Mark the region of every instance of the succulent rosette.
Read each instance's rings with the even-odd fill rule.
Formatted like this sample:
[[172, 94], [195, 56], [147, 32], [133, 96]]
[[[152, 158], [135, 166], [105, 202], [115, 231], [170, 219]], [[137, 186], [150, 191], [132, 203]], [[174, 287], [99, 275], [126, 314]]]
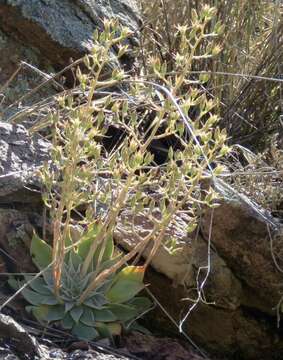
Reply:
[[151, 302], [147, 297], [135, 297], [143, 288], [144, 268], [137, 266], [126, 266], [110, 276], [100, 284], [82, 300], [82, 295], [88, 287], [91, 281], [104, 270], [114, 265], [121, 256], [114, 256], [114, 246], [112, 237], [108, 238], [99, 267], [98, 262], [101, 246], [98, 246], [93, 256], [92, 263], [87, 274], [83, 276], [81, 270], [92, 243], [95, 239], [95, 227], [91, 228], [84, 234], [76, 246], [70, 246], [69, 250], [65, 256], [62, 271], [59, 291], [55, 291], [52, 269], [50, 265], [52, 260], [52, 247], [37, 236], [33, 236], [31, 247], [31, 253], [34, 263], [43, 275], [36, 277], [27, 274], [22, 281], [11, 278], [9, 282], [12, 287], [19, 288], [28, 283], [21, 291], [22, 295], [29, 304], [26, 308], [40, 323], [59, 323], [62, 328], [67, 330], [80, 339], [89, 340], [104, 337], [110, 337], [121, 334], [122, 328], [126, 328], [151, 307]]

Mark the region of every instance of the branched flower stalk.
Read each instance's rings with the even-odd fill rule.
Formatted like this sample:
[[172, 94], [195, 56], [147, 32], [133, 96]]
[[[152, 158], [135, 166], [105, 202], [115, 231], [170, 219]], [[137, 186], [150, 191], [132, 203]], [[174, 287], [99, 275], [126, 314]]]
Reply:
[[[118, 49], [118, 59], [129, 51], [125, 41], [132, 34], [128, 29], [120, 27], [116, 20], [104, 21], [104, 32], [94, 34], [92, 53], [84, 58], [84, 69], [77, 68], [78, 87], [77, 96], [62, 93], [58, 100], [58, 109], [51, 114], [48, 122], [53, 128], [52, 164], [47, 164], [42, 171], [42, 178], [45, 185], [44, 200], [53, 222], [53, 241], [50, 261], [53, 265], [52, 282], [48, 277], [48, 288], [54, 287], [51, 298], [53, 304], [53, 292], [59, 307], [71, 297], [70, 304], [58, 316], [63, 325], [72, 328], [75, 333], [89, 325], [86, 319], [89, 312], [89, 302], [97, 304], [98, 298], [103, 300], [98, 312], [94, 310], [95, 315], [105, 320], [105, 310], [110, 311], [113, 319], [123, 320], [115, 315], [120, 300], [128, 312], [137, 315], [143, 306], [149, 308], [145, 301], [138, 300], [138, 306], [132, 298], [141, 290], [142, 275], [161, 245], [174, 250], [174, 246], [165, 240], [166, 230], [180, 212], [186, 212], [188, 220], [188, 233], [196, 228], [199, 205], [215, 207], [217, 196], [209, 182], [220, 174], [222, 169], [217, 163], [230, 151], [226, 144], [226, 132], [217, 127], [218, 118], [213, 112], [216, 103], [203, 92], [201, 86], [206, 79], [190, 80], [190, 71], [195, 62], [202, 58], [217, 56], [219, 49], [214, 41], [220, 28], [217, 23], [214, 28], [210, 25], [216, 10], [205, 6], [199, 14], [195, 13], [191, 26], [178, 28], [175, 35], [178, 39], [179, 48], [175, 58], [175, 69], [168, 73], [166, 64], [148, 54], [146, 60], [148, 78], [144, 78], [145, 69], [140, 68], [135, 75], [126, 75], [113, 57], [113, 48]], [[121, 214], [125, 209], [129, 210], [133, 217], [142, 216], [148, 219], [151, 225], [146, 234], [142, 236], [132, 222], [133, 235], [139, 240], [128, 253], [115, 256], [111, 247], [113, 235]], [[150, 248], [150, 254], [142, 267], [127, 267], [125, 263], [139, 260], [146, 248]], [[121, 131], [121, 138], [112, 146], [106, 143], [113, 126]], [[162, 150], [165, 155], [163, 162], [158, 159], [159, 151], [154, 148], [154, 143], [170, 141], [172, 145]], [[43, 308], [31, 309], [38, 318], [51, 319], [48, 304]], [[37, 262], [41, 267], [42, 261], [38, 254], [38, 248], [48, 248], [45, 243], [35, 238], [34, 246]], [[81, 285], [79, 289], [69, 280], [68, 265]], [[163, 94], [155, 84], [168, 89]], [[123, 292], [127, 292], [129, 288], [130, 296], [125, 298]], [[79, 230], [79, 236], [74, 235], [74, 228]], [[183, 121], [185, 116], [190, 132]], [[114, 86], [115, 92], [109, 92]]]

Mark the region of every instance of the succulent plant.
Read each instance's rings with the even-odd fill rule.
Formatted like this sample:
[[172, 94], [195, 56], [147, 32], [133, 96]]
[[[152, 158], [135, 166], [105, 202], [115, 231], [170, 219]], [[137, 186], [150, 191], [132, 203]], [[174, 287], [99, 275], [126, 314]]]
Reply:
[[[64, 328], [80, 339], [91, 340], [100, 337], [109, 337], [120, 334], [122, 329], [151, 307], [151, 302], [145, 297], [136, 297], [134, 296], [144, 288], [143, 282], [144, 268], [136, 266], [126, 266], [108, 278], [87, 296], [84, 301], [80, 301], [82, 294], [94, 277], [117, 262], [118, 257], [113, 255], [114, 247], [112, 238], [108, 237], [102, 260], [97, 270], [97, 261], [102, 248], [98, 247], [93, 257], [90, 271], [83, 277], [81, 273], [81, 269], [95, 234], [95, 230], [92, 226], [83, 236], [77, 246], [71, 248], [65, 257], [62, 269], [61, 284], [58, 295], [54, 289], [53, 273], [51, 267], [47, 268], [40, 277], [35, 278], [29, 275], [25, 275], [22, 281], [10, 279], [9, 284], [14, 287], [19, 288], [29, 281], [29, 285], [23, 288], [21, 293], [29, 304], [26, 308], [37, 320], [43, 323], [50, 323], [57, 322]], [[44, 241], [34, 234], [31, 246], [31, 253], [33, 261], [40, 271], [44, 269], [52, 262], [52, 248]]]

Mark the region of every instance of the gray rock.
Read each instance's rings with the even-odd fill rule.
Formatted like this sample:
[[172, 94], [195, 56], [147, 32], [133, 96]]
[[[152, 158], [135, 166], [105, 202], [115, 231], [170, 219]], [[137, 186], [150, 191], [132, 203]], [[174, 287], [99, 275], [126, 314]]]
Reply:
[[60, 359], [65, 360], [130, 360], [132, 357], [123, 356], [113, 349], [113, 354], [102, 352], [91, 350], [88, 351], [76, 350], [70, 353], [66, 353], [60, 349], [53, 349], [41, 344], [32, 336], [18, 323], [9, 316], [0, 314], [0, 336], [2, 344], [0, 346], [0, 359], [11, 360], [25, 359], [44, 360]]
[[[11, 195], [15, 201], [22, 202], [30, 201], [26, 197], [26, 195], [37, 195], [29, 188], [38, 185], [38, 178], [35, 174], [38, 169], [49, 159], [50, 144], [38, 136], [30, 137], [26, 129], [21, 125], [13, 125], [1, 122], [0, 123], [0, 203], [12, 201]], [[18, 199], [14, 195], [19, 191], [21, 191], [21, 195]]]
[[[260, 210], [256, 205], [250, 206], [239, 198], [229, 199], [227, 199], [215, 210], [213, 216], [212, 241], [213, 245], [217, 252], [226, 263], [229, 268], [244, 286], [243, 297], [241, 301], [243, 305], [259, 310], [271, 315], [276, 316], [276, 306], [280, 301], [282, 294], [279, 287], [282, 283], [282, 274], [276, 266], [271, 250], [271, 244], [273, 248], [273, 254], [282, 268], [283, 226], [273, 218], [263, 213], [261, 214]], [[202, 218], [202, 233], [205, 239], [208, 239], [209, 233], [209, 226], [211, 211], [207, 211]]]
[[[36, 49], [15, 39], [13, 32], [5, 33], [0, 28], [0, 117], [0, 121], [12, 122], [11, 118], [17, 114], [23, 116], [31, 124], [45, 116], [46, 116], [46, 109], [38, 110], [36, 114], [24, 113], [33, 104], [37, 104], [47, 99], [56, 94], [58, 90], [53, 83], [46, 84], [31, 95], [27, 96], [23, 101], [22, 97], [30, 93], [30, 91], [46, 80], [46, 76], [55, 72], [55, 70], [48, 66], [50, 64], [44, 62], [44, 56]], [[2, 20], [0, 15], [0, 25]], [[39, 68], [44, 72], [39, 72]], [[12, 76], [13, 80], [9, 82]], [[19, 65], [21, 68], [19, 72]], [[21, 99], [19, 103], [16, 102]]]
[[9, 316], [0, 314], [0, 339], [8, 339], [13, 342], [14, 347], [18, 353], [27, 355], [35, 357], [41, 355], [38, 345], [35, 339], [26, 332], [24, 328], [15, 321]]
[[129, 360], [133, 359], [130, 357], [126, 357], [115, 354], [116, 355], [101, 353], [92, 350], [88, 351], [76, 350], [75, 351], [65, 357], [66, 360]]
[[51, 0], [0, 0], [0, 28], [5, 32], [11, 34], [23, 42], [40, 50], [43, 55], [54, 64], [66, 65], [66, 61], [70, 58], [78, 58], [91, 49], [92, 45], [92, 37], [94, 30], [102, 28], [102, 19], [114, 17], [119, 19], [122, 25], [126, 25], [136, 34], [132, 39], [135, 43], [138, 37], [139, 17], [139, 11], [135, 0]]

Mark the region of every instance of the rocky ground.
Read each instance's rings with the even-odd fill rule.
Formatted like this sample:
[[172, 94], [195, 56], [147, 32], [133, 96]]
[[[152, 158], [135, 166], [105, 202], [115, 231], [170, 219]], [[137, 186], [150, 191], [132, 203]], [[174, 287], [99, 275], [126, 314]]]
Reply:
[[[158, 307], [148, 315], [145, 323], [153, 332], [164, 336], [159, 338], [135, 334], [124, 339], [122, 346], [124, 355], [96, 347], [86, 349], [86, 344], [76, 345], [81, 349], [72, 348], [70, 342], [56, 349], [56, 340], [50, 343], [46, 340], [40, 340], [41, 332], [36, 335], [37, 341], [29, 336], [25, 330], [3, 315], [0, 320], [0, 336], [4, 339], [0, 345], [0, 359], [11, 359], [24, 358], [23, 353], [33, 359], [130, 359], [132, 355], [142, 359], [172, 360], [179, 359], [202, 359], [198, 352], [183, 347], [179, 341], [169, 340], [166, 336], [179, 337], [178, 329], [166, 315], [170, 313], [177, 325], [192, 304], [185, 300], [196, 286], [197, 268], [207, 265], [207, 244], [212, 241], [210, 275], [205, 288], [206, 299], [209, 304], [200, 303], [184, 325], [184, 331], [201, 347], [213, 354], [244, 359], [280, 359], [283, 355], [283, 332], [277, 328], [276, 306], [281, 300], [282, 273], [274, 262], [274, 254], [279, 263], [282, 253], [283, 231], [281, 222], [222, 183], [214, 184], [222, 194], [224, 199], [220, 207], [213, 211], [213, 228], [209, 227], [212, 213], [207, 211], [202, 218], [199, 232], [189, 237], [184, 230], [185, 219], [181, 213], [174, 226], [168, 229], [167, 237], [176, 236], [180, 241], [180, 251], [173, 256], [163, 247], [152, 261], [152, 268], [148, 273], [149, 289], [163, 308]], [[52, 95], [68, 82], [68, 77], [61, 83], [50, 82], [30, 97], [15, 102], [43, 79], [48, 80], [52, 74], [87, 52], [91, 46], [91, 35], [94, 29], [101, 26], [101, 17], [114, 13], [120, 20], [134, 31], [133, 43], [138, 41], [139, 14], [134, 0], [89, 1], [85, 0], [37, 1], [36, 6], [32, 0], [14, 1], [0, 0], [0, 87], [7, 84], [0, 106], [0, 195], [0, 273], [32, 271], [33, 267], [28, 255], [29, 243], [33, 228], [41, 228], [43, 223], [40, 184], [36, 176], [36, 171], [48, 157], [50, 144], [38, 135], [29, 135], [26, 127], [44, 115], [44, 107], [40, 107], [36, 116], [23, 113], [27, 108]], [[132, 214], [126, 209], [121, 215], [120, 222], [115, 235], [116, 242], [127, 250], [133, 247], [136, 240], [126, 222]], [[136, 219], [141, 232], [146, 231], [148, 225], [145, 219]], [[132, 59], [128, 58], [119, 66], [130, 66]], [[12, 125], [11, 122], [23, 121], [24, 125]], [[2, 304], [8, 296], [3, 294]], [[22, 60], [32, 66], [23, 65]], [[12, 340], [7, 341], [7, 333]]]
[[42, 329], [37, 325], [27, 325], [28, 321], [21, 320], [24, 324], [20, 326], [11, 316], [0, 314], [0, 359], [13, 360], [21, 359], [24, 360], [49, 360], [53, 359], [72, 360], [152, 360], [200, 360], [205, 358], [201, 355], [197, 354], [197, 350], [192, 348], [186, 344], [182, 345], [180, 340], [176, 340], [169, 338], [160, 338], [139, 333], [133, 333], [124, 337], [119, 340], [119, 345], [115, 346], [111, 345], [108, 341], [101, 341], [88, 343], [73, 339], [67, 334], [55, 329]]

